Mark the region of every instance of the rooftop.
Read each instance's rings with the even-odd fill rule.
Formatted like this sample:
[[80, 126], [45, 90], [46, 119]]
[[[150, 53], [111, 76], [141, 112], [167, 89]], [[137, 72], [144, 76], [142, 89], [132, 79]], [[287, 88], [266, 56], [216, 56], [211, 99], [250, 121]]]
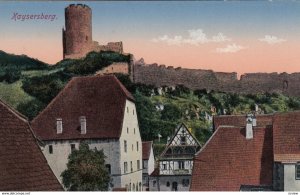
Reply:
[[[134, 98], [120, 82], [115, 76], [109, 75], [104, 76], [98, 76], [76, 77], [71, 80], [65, 87], [52, 101], [32, 122], [32, 127], [34, 131], [41, 140], [79, 139], [88, 139], [99, 138], [104, 139], [119, 138], [121, 134], [126, 101], [127, 100], [134, 102]], [[79, 119], [83, 115], [86, 119], [86, 134], [81, 134]], [[63, 129], [61, 134], [57, 134], [56, 127], [56, 119], [62, 119], [62, 127]]]
[[227, 126], [219, 126], [211, 138], [195, 157], [190, 191], [239, 191], [242, 185], [252, 185], [256, 186], [265, 185], [272, 185], [273, 162], [272, 135], [272, 127], [255, 127], [253, 139], [247, 140], [245, 137], [245, 128], [241, 127]]
[[0, 119], [1, 123], [0, 128], [0, 191], [63, 191], [62, 187], [53, 173], [48, 164], [38, 145], [37, 140], [31, 129], [29, 124], [25, 118], [0, 100]]

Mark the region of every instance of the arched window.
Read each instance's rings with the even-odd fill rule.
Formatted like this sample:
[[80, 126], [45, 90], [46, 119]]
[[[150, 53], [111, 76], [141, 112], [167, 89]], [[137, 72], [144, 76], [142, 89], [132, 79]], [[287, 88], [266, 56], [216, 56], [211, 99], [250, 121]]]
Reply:
[[169, 187], [170, 187], [170, 183], [171, 182], [167, 181], [166, 186]]

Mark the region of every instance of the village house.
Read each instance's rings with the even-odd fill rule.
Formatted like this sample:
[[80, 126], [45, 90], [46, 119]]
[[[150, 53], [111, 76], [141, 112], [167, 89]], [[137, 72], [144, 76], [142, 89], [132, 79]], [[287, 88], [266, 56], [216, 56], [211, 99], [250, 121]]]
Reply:
[[300, 112], [288, 112], [286, 113], [277, 113], [273, 115], [258, 115], [254, 117], [253, 115], [223, 116], [218, 116], [214, 117], [215, 132], [203, 147], [195, 156], [191, 187], [190, 191], [293, 191], [300, 191], [300, 150], [299, 146], [300, 134]]
[[299, 148], [300, 140], [300, 111], [296, 112], [289, 112], [285, 113], [275, 114], [273, 120], [273, 143], [274, 163], [274, 167], [273, 186], [274, 190], [287, 191], [300, 191], [300, 146]]
[[151, 175], [149, 185], [150, 191], [188, 191], [190, 187], [190, 182], [192, 173], [193, 163], [193, 158], [196, 152], [200, 149], [201, 145], [188, 129], [185, 124], [182, 123], [176, 128], [174, 136], [170, 139], [166, 147], [160, 156], [158, 160], [158, 166]]
[[103, 150], [106, 157], [105, 161], [107, 169], [109, 170], [112, 180], [110, 185], [110, 189], [125, 189], [129, 191], [142, 191], [142, 143], [138, 123], [135, 105], [134, 98], [118, 80], [115, 76], [97, 76], [77, 77], [73, 78], [57, 96], [52, 101], [32, 122], [32, 126], [35, 133], [44, 143], [43, 152], [50, 166], [58, 179], [62, 181], [61, 174], [66, 168], [69, 154], [75, 149], [78, 149], [80, 142], [84, 140], [89, 143], [89, 148], [94, 149]]
[[154, 171], [155, 163], [155, 161], [153, 149], [153, 142], [151, 141], [145, 141], [147, 142], [142, 142], [142, 155], [143, 177], [143, 191], [149, 191], [149, 178], [150, 174]]
[[63, 191], [62, 187], [47, 163], [47, 162], [38, 144], [38, 141], [33, 133], [27, 120], [23, 116], [0, 100], [0, 191]]

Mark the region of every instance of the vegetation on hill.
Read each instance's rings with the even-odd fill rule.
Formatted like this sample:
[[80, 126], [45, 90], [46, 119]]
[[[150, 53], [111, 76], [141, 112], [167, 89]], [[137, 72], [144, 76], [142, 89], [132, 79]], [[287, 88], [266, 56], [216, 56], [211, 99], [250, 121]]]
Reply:
[[[205, 143], [212, 133], [212, 116], [223, 114], [246, 114], [257, 109], [259, 113], [270, 113], [296, 110], [300, 110], [300, 98], [294, 97], [288, 97], [281, 94], [272, 93], [268, 93], [252, 95], [247, 95], [200, 90], [193, 91], [183, 86], [156, 88], [153, 86], [132, 83], [127, 75], [115, 74], [119, 79], [135, 97], [141, 135], [143, 140], [155, 140], [157, 153], [162, 150], [168, 138], [172, 136], [177, 125], [184, 122], [201, 143]], [[42, 68], [44, 63], [40, 64], [38, 68], [32, 68], [36, 65], [28, 65], [29, 68], [11, 68], [8, 72], [13, 75], [19, 75], [16, 77], [12, 76], [12, 80], [6, 79], [0, 80], [0, 98], [9, 103], [26, 116], [32, 119], [53, 99], [72, 77], [84, 75], [93, 75], [97, 71], [102, 69], [113, 62], [129, 62], [129, 56], [124, 55], [112, 52], [91, 52], [84, 59], [72, 60], [63, 60], [55, 65], [46, 68]], [[24, 63], [17, 62], [25, 67], [25, 59]], [[0, 78], [4, 73], [0, 70]], [[158, 141], [158, 135], [163, 136]]]
[[54, 65], [50, 66], [42, 62], [28, 57], [24, 55], [20, 56], [16, 55], [8, 54], [4, 52], [0, 52], [0, 98], [9, 103], [23, 114], [32, 119], [53, 99], [73, 76], [91, 75], [114, 62], [129, 62], [129, 56], [111, 52], [90, 52], [84, 59], [69, 59], [63, 60]]
[[8, 83], [12, 83], [19, 80], [21, 77], [21, 71], [28, 70], [37, 70], [48, 69], [48, 64], [47, 64], [36, 59], [31, 58], [25, 55], [17, 55], [5, 53], [5, 52], [0, 50], [0, 82], [4, 81]]

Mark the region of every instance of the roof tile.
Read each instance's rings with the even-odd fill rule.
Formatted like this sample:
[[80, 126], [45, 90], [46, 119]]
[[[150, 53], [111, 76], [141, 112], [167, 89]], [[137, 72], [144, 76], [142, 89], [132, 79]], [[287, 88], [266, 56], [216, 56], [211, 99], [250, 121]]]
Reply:
[[[36, 134], [43, 140], [74, 139], [97, 138], [120, 138], [126, 101], [127, 99], [134, 101], [133, 97], [120, 82], [115, 76], [107, 75], [109, 76], [99, 76], [77, 77], [73, 78], [59, 94], [54, 99], [32, 122], [32, 127]], [[86, 134], [81, 134], [79, 129], [80, 129], [79, 117], [85, 116], [86, 120], [87, 130]], [[61, 134], [57, 134], [56, 129], [56, 118], [62, 118], [63, 130]]]
[[25, 119], [18, 113], [1, 101], [0, 102], [0, 135], [1, 139], [0, 144], [0, 191], [52, 191], [56, 190], [63, 191], [62, 187], [53, 173], [50, 168], [37, 143], [37, 141], [26, 119]]

